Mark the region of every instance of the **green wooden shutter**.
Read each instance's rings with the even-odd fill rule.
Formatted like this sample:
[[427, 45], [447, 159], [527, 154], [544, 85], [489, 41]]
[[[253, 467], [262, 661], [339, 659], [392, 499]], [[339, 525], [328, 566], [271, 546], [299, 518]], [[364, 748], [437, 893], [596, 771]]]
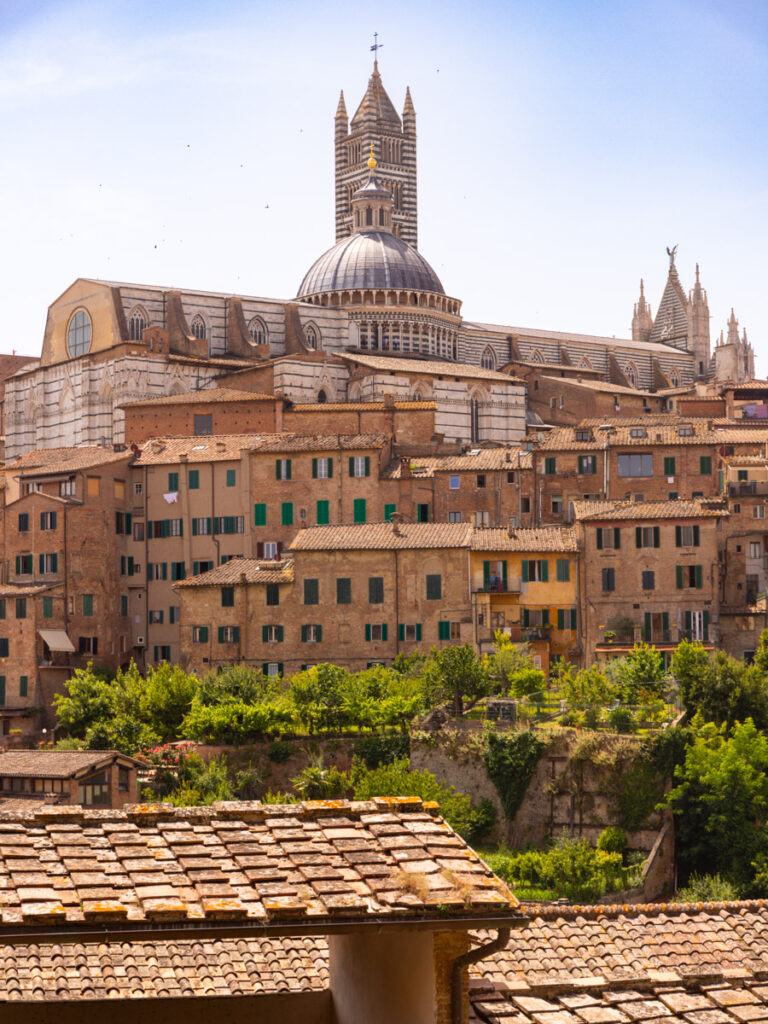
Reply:
[[677, 564], [676, 569], [676, 588], [682, 590], [683, 588], [683, 566]]
[[669, 634], [669, 612], [662, 612], [662, 627], [664, 634], [665, 638], [667, 638]]
[[235, 626], [233, 629], [233, 642], [238, 643], [239, 643], [239, 626]]
[[677, 547], [682, 547], [682, 529], [680, 525], [675, 526], [675, 542]]
[[262, 625], [262, 642], [267, 644], [268, 640], [268, 631], [269, 627], [266, 625]]
[[689, 610], [684, 612], [684, 621], [685, 625], [684, 627], [686, 632], [690, 633], [692, 626], [692, 614]]
[[503, 586], [504, 592], [507, 592], [508, 574], [508, 568], [507, 561], [503, 559], [502, 564], [502, 574]]
[[388, 624], [383, 622], [382, 627], [382, 641], [386, 642], [388, 639]]
[[312, 462], [312, 478], [317, 480], [318, 476], [318, 459], [313, 457]]
[[6, 703], [6, 678], [4, 675], [0, 677], [0, 705], [4, 706]]
[[550, 621], [549, 608], [542, 609], [542, 625], [548, 625]]
[[572, 608], [570, 611], [570, 627], [572, 631], [576, 631], [578, 627], [577, 617], [578, 613], [576, 608]]
[[602, 528], [597, 528], [596, 533], [596, 546], [599, 551], [603, 548], [603, 533]]
[[19, 687], [19, 691], [20, 697], [28, 697], [28, 676], [22, 675], [20, 678]]
[[530, 615], [529, 610], [526, 606], [524, 609], [523, 607], [522, 623], [525, 628], [529, 627], [530, 619]]
[[323, 626], [319, 625], [316, 627], [316, 631], [317, 641], [320, 642], [322, 641], [322, 627]]
[[483, 570], [484, 590], [488, 591], [490, 586], [490, 561], [486, 559], [483, 563]]
[[266, 503], [256, 503], [254, 506], [254, 526], [267, 526], [267, 508]]
[[450, 623], [447, 621], [438, 621], [438, 640], [446, 640], [450, 638]]
[[21, 575], [21, 558], [18, 554], [15, 560], [16, 570], [16, 575]]
[[541, 565], [542, 567], [541, 578], [543, 582], [548, 582], [548, 568], [549, 564], [548, 560], [542, 560]]
[[286, 470], [285, 479], [291, 480], [292, 476], [292, 460], [289, 458], [285, 460], [285, 468]]
[[318, 500], [316, 504], [316, 520], [318, 525], [325, 525], [329, 524], [329, 500]]
[[353, 514], [353, 522], [356, 524], [361, 524], [366, 522], [366, 499], [362, 498], [354, 499]]
[[45, 560], [43, 554], [39, 554], [39, 574], [43, 574], [45, 570], [44, 569]]
[[372, 631], [371, 624], [366, 622], [365, 627], [365, 638], [366, 642], [371, 642]]
[[275, 469], [277, 481], [282, 479], [282, 459], [276, 459]]
[[392, 516], [396, 511], [396, 504], [392, 503], [393, 504], [384, 504], [384, 522], [392, 522]]
[[354, 456], [350, 456], [348, 461], [349, 471], [349, 476], [354, 478], [355, 461]]
[[398, 627], [398, 638], [400, 642], [405, 642], [405, 625], [401, 622]]
[[695, 565], [695, 585], [697, 589], [702, 589], [703, 585], [703, 569], [702, 565]]
[[557, 611], [557, 626], [558, 630], [565, 630], [565, 610], [558, 608]]
[[219, 644], [224, 643], [225, 627], [219, 625], [218, 630], [218, 640]]
[[333, 465], [334, 461], [332, 457], [328, 457], [327, 462], [328, 474], [328, 478], [333, 478]]
[[615, 527], [614, 530], [614, 549], [620, 549], [621, 545], [621, 531], [619, 527]]
[[642, 548], [642, 527], [636, 526], [635, 530], [635, 534], [636, 548]]
[[524, 559], [521, 564], [522, 566], [522, 578], [523, 582], [529, 582], [529, 561]]
[[283, 502], [281, 507], [282, 525], [293, 525], [293, 502]]
[[277, 625], [277, 641], [281, 643], [284, 641], [284, 629], [283, 625]]
[[365, 476], [368, 477], [370, 476], [370, 457], [366, 455], [365, 458]]
[[698, 547], [700, 543], [700, 529], [699, 525], [693, 525], [693, 545]]
[[307, 642], [307, 626], [302, 624], [301, 629], [301, 641], [303, 642]]
[[419, 642], [422, 640], [422, 624], [419, 622], [416, 626], [416, 641]]
[[709, 642], [709, 611], [704, 609], [703, 616], [703, 636], [705, 642]]
[[653, 531], [653, 545], [655, 549], [660, 547], [660, 526], [654, 526]]
[[648, 643], [652, 638], [652, 617], [650, 612], [646, 612], [644, 616], [644, 638]]

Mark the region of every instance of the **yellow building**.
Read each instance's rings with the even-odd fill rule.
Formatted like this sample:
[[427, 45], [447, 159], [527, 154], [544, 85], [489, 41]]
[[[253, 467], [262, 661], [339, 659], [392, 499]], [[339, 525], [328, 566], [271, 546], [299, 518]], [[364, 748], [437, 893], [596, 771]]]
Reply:
[[549, 671], [550, 661], [561, 660], [580, 661], [581, 653], [578, 608], [578, 547], [575, 530], [568, 528], [549, 527], [534, 529], [474, 529], [471, 547], [471, 585], [477, 642], [481, 651], [490, 651], [496, 630], [503, 630], [515, 642], [529, 642], [535, 662], [545, 671]]

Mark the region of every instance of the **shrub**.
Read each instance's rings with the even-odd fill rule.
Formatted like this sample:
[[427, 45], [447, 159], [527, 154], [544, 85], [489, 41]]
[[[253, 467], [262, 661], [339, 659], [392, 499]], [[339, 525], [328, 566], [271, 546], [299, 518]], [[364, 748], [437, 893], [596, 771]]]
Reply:
[[267, 755], [270, 761], [274, 763], [281, 764], [285, 763], [292, 755], [294, 751], [293, 745], [287, 741], [279, 740], [275, 740], [270, 743], [267, 751]]
[[627, 846], [627, 835], [622, 829], [610, 826], [603, 830], [597, 841], [597, 849], [605, 852], [623, 854]]
[[531, 731], [524, 731], [503, 735], [490, 730], [486, 735], [483, 759], [488, 775], [496, 789], [507, 817], [512, 820], [520, 807], [536, 766], [545, 748], [545, 743], [539, 739]]
[[614, 709], [609, 713], [608, 720], [609, 726], [619, 733], [632, 733], [635, 729], [635, 720], [631, 711], [627, 708], [619, 707]]
[[394, 735], [375, 735], [362, 737], [356, 741], [354, 748], [355, 757], [361, 760], [367, 768], [372, 769], [382, 765], [390, 764], [402, 758], [407, 758], [410, 754], [410, 739], [408, 735], [398, 734]]
[[674, 902], [683, 903], [716, 902], [738, 900], [741, 894], [737, 886], [733, 883], [719, 874], [701, 875], [693, 873], [690, 877], [686, 886], [677, 890], [674, 897]]

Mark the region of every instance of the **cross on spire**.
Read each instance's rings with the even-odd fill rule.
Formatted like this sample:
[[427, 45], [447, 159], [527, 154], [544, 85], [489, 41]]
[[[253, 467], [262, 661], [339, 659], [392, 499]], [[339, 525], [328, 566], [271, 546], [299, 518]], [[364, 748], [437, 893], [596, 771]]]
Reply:
[[377, 67], [378, 50], [382, 48], [384, 44], [378, 44], [378, 33], [374, 31], [374, 44], [370, 48], [371, 51], [374, 52], [374, 68], [376, 71]]

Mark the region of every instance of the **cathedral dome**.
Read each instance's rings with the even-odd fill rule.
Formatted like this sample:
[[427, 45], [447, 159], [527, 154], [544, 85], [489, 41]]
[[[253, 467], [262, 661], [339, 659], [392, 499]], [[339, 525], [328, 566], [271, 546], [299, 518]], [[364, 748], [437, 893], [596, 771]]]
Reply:
[[387, 231], [366, 231], [347, 236], [323, 254], [313, 265], [303, 279], [298, 292], [299, 299], [319, 293], [362, 289], [401, 289], [445, 294], [442, 284], [434, 271], [418, 251], [406, 242]]

